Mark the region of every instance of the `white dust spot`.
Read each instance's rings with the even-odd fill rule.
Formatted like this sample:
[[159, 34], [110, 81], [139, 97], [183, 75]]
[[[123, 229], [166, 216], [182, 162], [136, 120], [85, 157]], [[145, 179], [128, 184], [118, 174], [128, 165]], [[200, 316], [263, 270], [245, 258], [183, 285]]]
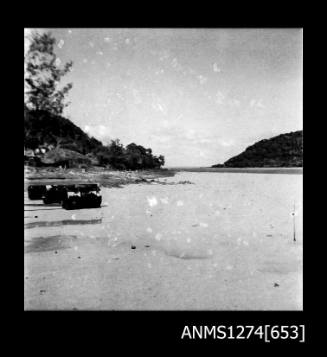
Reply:
[[168, 204], [168, 197], [164, 198], [161, 198], [160, 201], [164, 204]]
[[237, 244], [240, 244], [242, 242], [242, 238], [239, 237], [237, 240]]
[[108, 43], [109, 41], [110, 43], [111, 39], [110, 37], [106, 37], [105, 36], [104, 41]]
[[111, 218], [114, 219], [114, 215], [113, 214]]
[[219, 68], [217, 63], [214, 63], [213, 66], [213, 71], [217, 73], [221, 72], [221, 69]]
[[58, 44], [58, 47], [61, 49], [64, 45], [64, 40], [61, 39]]
[[232, 270], [233, 268], [233, 266], [231, 265], [227, 265], [226, 268], [226, 270]]
[[215, 97], [215, 102], [219, 105], [220, 105], [224, 104], [225, 96], [221, 91], [218, 91]]
[[188, 237], [186, 241], [188, 242], [186, 243], [191, 243], [191, 239], [189, 238]]
[[200, 222], [199, 226], [200, 224], [200, 227], [204, 227], [204, 228], [208, 227], [208, 224], [206, 223]]
[[68, 34], [72, 34], [72, 30], [68, 30]]
[[208, 251], [207, 251], [209, 255], [213, 255], [213, 253], [212, 249], [208, 249]]
[[147, 197], [147, 200], [150, 207], [156, 206], [158, 203], [157, 199], [154, 195], [153, 197]]
[[160, 241], [162, 237], [162, 234], [158, 233], [155, 235], [155, 239], [158, 241]]
[[76, 214], [74, 214], [71, 216], [72, 220], [75, 220], [76, 218]]
[[78, 249], [78, 247], [76, 246], [74, 246], [74, 250], [77, 251]]
[[183, 201], [179, 200], [180, 201], [177, 201], [176, 205], [179, 206], [183, 206], [184, 205]]
[[250, 244], [245, 240], [244, 239], [243, 243], [246, 247], [247, 246]]
[[153, 230], [149, 227], [146, 229], [147, 232], [152, 233]]
[[60, 58], [58, 58], [60, 57], [56, 58], [55, 63], [56, 66], [60, 66], [61, 62]]
[[126, 38], [125, 41], [126, 44], [129, 44], [130, 43], [130, 39], [128, 38]]
[[198, 79], [201, 85], [205, 83], [207, 80], [207, 78], [206, 77], [202, 75], [198, 75]]
[[95, 53], [102, 56], [103, 54], [103, 52], [102, 51], [98, 51]]
[[214, 262], [213, 267], [217, 267], [218, 265], [219, 264], [215, 263]]
[[215, 215], [218, 216], [220, 215], [220, 211], [216, 210], [218, 211], [215, 211]]
[[114, 241], [117, 241], [119, 239], [116, 237], [115, 236]]

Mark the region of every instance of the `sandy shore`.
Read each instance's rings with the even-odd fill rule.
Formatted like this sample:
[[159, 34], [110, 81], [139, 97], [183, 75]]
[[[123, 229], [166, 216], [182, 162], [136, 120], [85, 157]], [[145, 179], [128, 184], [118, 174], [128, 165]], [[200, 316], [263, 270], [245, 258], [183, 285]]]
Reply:
[[[25, 309], [42, 309], [165, 310], [302, 310], [302, 175], [238, 173], [181, 172], [172, 177], [159, 178], [159, 182], [131, 184], [120, 187], [102, 188], [103, 206], [98, 209], [66, 211], [55, 205], [44, 206], [40, 201], [29, 201], [25, 191], [25, 285]], [[293, 240], [293, 208], [295, 202], [295, 212], [296, 243]]]

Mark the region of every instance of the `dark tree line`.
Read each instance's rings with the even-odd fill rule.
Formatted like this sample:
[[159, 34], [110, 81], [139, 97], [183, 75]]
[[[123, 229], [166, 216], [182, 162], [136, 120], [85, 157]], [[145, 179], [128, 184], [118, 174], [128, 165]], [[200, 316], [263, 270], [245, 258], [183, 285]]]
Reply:
[[125, 147], [121, 144], [119, 140], [114, 140], [107, 146], [100, 150], [97, 154], [101, 165], [109, 165], [115, 168], [120, 169], [128, 169], [132, 170], [145, 169], [159, 168], [164, 165], [165, 161], [163, 156], [161, 155], [158, 157], [153, 155], [150, 148], [147, 149], [140, 145], [133, 143], [130, 144]]

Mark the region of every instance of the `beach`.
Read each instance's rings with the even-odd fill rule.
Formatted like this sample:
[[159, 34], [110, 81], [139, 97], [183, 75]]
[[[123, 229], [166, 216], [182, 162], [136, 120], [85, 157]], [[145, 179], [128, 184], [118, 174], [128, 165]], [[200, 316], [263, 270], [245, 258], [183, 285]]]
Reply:
[[24, 310], [302, 310], [303, 249], [302, 214], [302, 174], [287, 173], [197, 172], [179, 171], [174, 176], [157, 178], [149, 182], [139, 181], [115, 187], [101, 187], [102, 203], [101, 208], [66, 211], [59, 205], [45, 205], [40, 201], [30, 201], [24, 191], [24, 217], [25, 225], [24, 248]]

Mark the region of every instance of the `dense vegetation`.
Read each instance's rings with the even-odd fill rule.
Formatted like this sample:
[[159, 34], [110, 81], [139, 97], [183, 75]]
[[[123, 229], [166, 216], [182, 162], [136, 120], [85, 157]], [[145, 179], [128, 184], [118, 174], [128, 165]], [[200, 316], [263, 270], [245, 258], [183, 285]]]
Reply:
[[152, 155], [152, 151], [134, 143], [129, 144], [125, 147], [117, 140], [112, 141], [109, 145], [105, 146], [98, 140], [89, 136], [82, 130], [68, 119], [61, 116], [44, 111], [29, 110], [26, 106], [24, 109], [24, 121], [25, 139], [24, 143], [25, 149], [30, 149], [34, 150], [40, 147], [49, 147], [70, 150], [86, 156], [89, 159], [95, 164], [102, 166], [107, 166], [118, 169], [131, 169], [129, 170], [159, 168], [164, 165], [164, 156], [157, 157]]
[[28, 50], [24, 57], [25, 73], [24, 90], [25, 102], [29, 109], [42, 110], [59, 115], [63, 114], [63, 109], [69, 104], [65, 102], [68, 93], [72, 87], [72, 83], [69, 83], [62, 87], [60, 85], [61, 78], [67, 74], [71, 69], [73, 63], [70, 61], [62, 65], [55, 52], [56, 39], [52, 36], [50, 32], [41, 34], [34, 32], [31, 38], [31, 42]]
[[244, 152], [230, 159], [223, 164], [213, 165], [212, 167], [303, 167], [303, 131], [297, 131], [279, 135], [270, 139], [264, 139], [247, 148]]

